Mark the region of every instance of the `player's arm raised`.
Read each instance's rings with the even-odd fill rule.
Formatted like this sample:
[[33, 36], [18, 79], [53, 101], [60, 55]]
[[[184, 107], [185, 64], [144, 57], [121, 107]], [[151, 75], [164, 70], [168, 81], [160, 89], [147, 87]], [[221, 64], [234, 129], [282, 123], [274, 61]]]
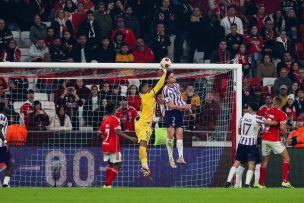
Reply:
[[115, 131], [116, 134], [120, 137], [128, 140], [132, 142], [137, 142], [137, 139], [138, 138], [129, 136], [122, 132], [120, 128], [116, 128]]
[[154, 97], [164, 85], [167, 71], [166, 69], [162, 69], [163, 71], [163, 73], [161, 77], [157, 83], [149, 93], [148, 92], [149, 96], [150, 96]]

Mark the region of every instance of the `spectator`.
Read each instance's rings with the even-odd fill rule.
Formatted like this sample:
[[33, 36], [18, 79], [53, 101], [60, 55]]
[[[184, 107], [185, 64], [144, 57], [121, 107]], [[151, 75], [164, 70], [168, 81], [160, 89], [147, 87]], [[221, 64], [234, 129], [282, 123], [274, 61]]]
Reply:
[[95, 51], [95, 58], [98, 62], [107, 63], [113, 63], [115, 60], [115, 56], [116, 54], [112, 43], [110, 43], [110, 39], [108, 37], [104, 37], [101, 43], [97, 45], [97, 47]]
[[294, 47], [293, 43], [289, 40], [288, 41], [286, 31], [281, 31], [280, 35], [281, 36], [277, 38], [273, 48], [273, 56], [278, 59], [283, 60], [284, 53], [287, 51], [291, 53], [294, 53]]
[[265, 100], [265, 104], [260, 107], [258, 112], [257, 115], [264, 117], [267, 115], [268, 110], [272, 108], [273, 106], [273, 100], [272, 95], [268, 94], [267, 96], [266, 94]]
[[256, 76], [255, 75], [257, 64], [258, 61], [260, 60], [261, 56], [262, 49], [264, 45], [264, 41], [263, 40], [260, 36], [258, 32], [258, 28], [255, 26], [254, 25], [251, 29], [250, 33], [245, 39], [245, 44], [247, 45], [251, 60], [252, 77]]
[[78, 0], [78, 3], [83, 2], [84, 4], [85, 12], [88, 12], [89, 10], [93, 11], [95, 6], [95, 4], [90, 0]]
[[252, 93], [248, 100], [248, 103], [255, 103], [260, 107], [265, 104], [265, 101], [262, 94], [262, 90], [260, 86], [259, 86], [252, 88]]
[[112, 91], [111, 95], [107, 95], [107, 101], [110, 103], [116, 104], [117, 109], [120, 105], [121, 106], [122, 97], [121, 94], [121, 87], [118, 85], [114, 85]]
[[76, 85], [75, 87], [77, 91], [77, 95], [83, 100], [83, 103], [91, 97], [91, 92], [89, 88], [84, 85], [84, 83], [83, 79], [77, 79], [76, 81]]
[[101, 37], [107, 37], [111, 36], [112, 29], [113, 25], [113, 22], [111, 17], [106, 11], [105, 3], [104, 2], [100, 2], [98, 5], [98, 10], [94, 13], [94, 17], [97, 23], [101, 30]]
[[300, 8], [299, 1], [295, 0], [285, 0], [281, 2], [281, 8], [283, 12], [283, 14], [286, 18], [288, 16], [288, 12], [291, 10], [297, 11]]
[[68, 18], [68, 17], [63, 9], [59, 9], [56, 14], [56, 18], [52, 21], [51, 26], [52, 27], [54, 28], [54, 33], [56, 37], [63, 37], [65, 31], [68, 31], [73, 34], [74, 33], [73, 28], [73, 26], [71, 22]]
[[5, 99], [6, 98], [4, 86], [2, 85], [0, 85], [0, 101]]
[[33, 112], [29, 113], [29, 123], [28, 130], [33, 131], [45, 131], [47, 130], [47, 126], [50, 124], [49, 117], [46, 112], [42, 109], [42, 105], [39, 100], [38, 102], [37, 100], [33, 102]]
[[8, 46], [9, 40], [13, 39], [13, 36], [11, 31], [6, 26], [6, 22], [2, 19], [0, 17], [0, 52], [1, 54], [3, 50]]
[[296, 82], [293, 82], [290, 89], [289, 94], [292, 94], [296, 97], [294, 98], [298, 98], [298, 94], [299, 86], [298, 82], [294, 81]]
[[293, 62], [291, 66], [291, 70], [289, 71], [288, 76], [292, 81], [298, 81], [299, 77], [299, 70], [301, 66], [301, 65], [298, 61], [294, 61], [296, 62]]
[[219, 47], [218, 49], [213, 51], [211, 55], [211, 63], [216, 63], [223, 64], [230, 63], [230, 54], [228, 50], [227, 49], [227, 42], [223, 40], [219, 43]]
[[79, 62], [83, 63], [90, 62], [93, 60], [94, 60], [94, 55], [93, 51], [90, 46], [87, 45], [87, 39], [85, 35], [79, 35], [78, 39], [78, 43], [77, 45], [73, 47], [71, 55], [72, 55], [73, 59], [75, 62]]
[[16, 9], [16, 15], [19, 26], [22, 32], [23, 31], [29, 31], [31, 26], [32, 26], [34, 17], [35, 15], [39, 15], [40, 13], [40, 11], [37, 3], [31, 0], [22, 0], [18, 2]]
[[156, 28], [156, 32], [157, 33], [153, 34], [150, 45], [153, 52], [155, 56], [155, 62], [160, 62], [162, 58], [168, 55], [168, 47], [171, 44], [169, 36], [165, 33], [165, 27], [163, 23], [158, 23]]
[[139, 95], [139, 91], [137, 87], [138, 86], [132, 85], [130, 85], [127, 91], [127, 95], [128, 105], [133, 107], [138, 111], [140, 110], [141, 104], [141, 99]]
[[289, 89], [291, 86], [292, 82], [287, 76], [288, 72], [287, 74], [287, 70], [286, 68], [282, 68], [280, 71], [280, 77], [275, 80], [273, 88], [274, 90], [275, 95], [278, 95], [280, 92], [280, 90], [282, 86], [286, 86], [287, 88], [285, 89]]
[[70, 31], [66, 30], [63, 34], [63, 36], [61, 40], [62, 41], [62, 45], [68, 50], [69, 55], [70, 55], [73, 48], [73, 47], [77, 45], [77, 42], [73, 36], [72, 36]]
[[20, 62], [21, 55], [21, 51], [20, 50], [17, 46], [16, 41], [14, 39], [10, 39], [8, 44], [7, 48], [2, 51], [1, 56], [1, 61], [6, 62]]
[[100, 125], [104, 118], [104, 117], [108, 115], [108, 113], [106, 109], [108, 103], [106, 99], [102, 99], [99, 105], [100, 105], [97, 111], [94, 111], [98, 114], [92, 116], [98, 119], [94, 120], [93, 125], [93, 130], [96, 131], [99, 129]]
[[125, 25], [124, 19], [122, 17], [118, 17], [116, 21], [116, 28], [113, 30], [112, 35], [112, 40], [114, 40], [114, 38], [116, 35], [116, 33], [120, 31], [121, 32], [125, 35], [125, 37], [123, 41], [129, 46], [130, 50], [132, 50], [136, 48], [136, 38], [134, 33], [130, 28], [126, 28]]
[[109, 97], [112, 93], [112, 92], [110, 88], [110, 83], [108, 81], [104, 81], [102, 85], [102, 88], [100, 93], [100, 97], [102, 100], [108, 98], [108, 95]]
[[75, 12], [76, 8], [76, 7], [75, 3], [71, 0], [67, 0], [65, 5], [64, 6], [64, 11], [70, 14]]
[[216, 124], [220, 111], [220, 106], [215, 100], [214, 93], [210, 92], [208, 92], [206, 97], [206, 101], [205, 105], [202, 106], [201, 114], [200, 118], [201, 122], [202, 130], [213, 131], [215, 130]]
[[128, 44], [124, 43], [123, 42], [121, 46], [121, 50], [117, 55], [116, 53], [115, 62], [118, 63], [134, 63], [134, 58], [133, 54], [129, 52], [129, 49]]
[[119, 118], [121, 122], [121, 126], [123, 131], [134, 131], [135, 129], [135, 119], [139, 117], [139, 116], [135, 108], [131, 106], [128, 105], [128, 101], [126, 97], [123, 97], [121, 103], [121, 107], [116, 110], [116, 117]]
[[298, 37], [300, 22], [296, 15], [295, 11], [292, 9], [291, 8], [288, 12], [286, 20], [286, 26], [285, 31], [286, 29], [287, 34], [291, 40], [296, 41], [297, 41], [299, 36]]
[[64, 105], [63, 107], [62, 105], [58, 110], [54, 117], [52, 118], [49, 126], [49, 130], [54, 131], [70, 131], [72, 130], [72, 126], [70, 117], [66, 114]]
[[304, 112], [304, 93], [303, 89], [299, 89], [298, 92], [298, 97], [295, 102], [296, 102], [299, 107], [299, 110], [300, 114]]
[[20, 123], [28, 128], [29, 126], [29, 114], [33, 112], [33, 107], [32, 107], [34, 100], [34, 91], [31, 89], [30, 88], [27, 92], [27, 101], [21, 106], [20, 111]]
[[257, 14], [252, 17], [249, 23], [249, 28], [254, 27], [252, 26], [256, 26], [259, 30], [260, 29], [265, 26], [265, 20], [267, 17], [265, 14], [265, 5], [262, 4], [258, 6]]
[[52, 62], [66, 62], [69, 55], [68, 51], [62, 45], [61, 39], [59, 37], [55, 37], [53, 43], [53, 47], [51, 48], [50, 49], [51, 58]]
[[139, 37], [140, 35], [140, 26], [139, 22], [137, 18], [133, 13], [133, 9], [129, 4], [127, 7], [126, 5], [124, 12], [125, 12], [123, 16], [123, 17], [125, 21], [125, 26], [131, 29], [134, 33], [136, 37]]
[[26, 99], [28, 86], [28, 82], [26, 78], [9, 78], [9, 90], [10, 94], [9, 96], [10, 100], [12, 103], [16, 101], [25, 101]]
[[[206, 47], [208, 36], [208, 29], [210, 26], [209, 19], [203, 18], [201, 14], [201, 11], [199, 7], [194, 7], [193, 9], [193, 13], [190, 18], [189, 27], [189, 41], [190, 43], [189, 48], [190, 50], [188, 63], [193, 63], [195, 52], [203, 52], [205, 56], [206, 52]], [[204, 60], [204, 56], [203, 56], [201, 60]]]
[[[225, 35], [225, 31], [224, 27], [220, 25], [220, 23], [216, 14], [212, 14], [210, 18], [210, 21], [208, 25], [208, 32], [206, 42], [207, 49], [206, 47], [205, 59], [210, 59], [211, 57], [212, 52], [216, 49], [218, 49], [218, 47], [219, 43], [223, 40]], [[230, 26], [229, 24], [229, 28], [230, 30]]]
[[94, 123], [98, 121], [98, 117], [96, 117], [98, 114], [97, 110], [98, 111], [100, 106], [101, 100], [99, 96], [98, 95], [98, 88], [96, 85], [92, 85], [89, 99], [85, 101], [83, 111], [83, 117], [85, 121], [85, 122], [88, 126], [92, 126], [95, 130], [96, 125]]
[[276, 38], [276, 33], [274, 32], [274, 28], [272, 20], [269, 18], [267, 18], [265, 22], [265, 26], [261, 28], [260, 32], [261, 36], [262, 37], [264, 41], [264, 45], [263, 52], [264, 54], [268, 54], [272, 55], [273, 49], [272, 51]]
[[46, 38], [47, 36], [47, 27], [43, 22], [42, 24], [40, 15], [35, 15], [34, 18], [34, 24], [31, 26], [30, 31], [30, 39], [33, 43], [37, 43], [37, 40], [42, 38]]
[[138, 38], [137, 41], [137, 47], [132, 53], [134, 57], [134, 62], [137, 63], [153, 63], [155, 58], [152, 49], [146, 46], [144, 40], [142, 38]]
[[236, 13], [236, 6], [234, 5], [230, 5], [227, 9], [227, 16], [222, 19], [221, 22], [221, 26], [223, 26], [225, 30], [225, 35], [229, 34], [231, 32], [230, 28], [232, 23], [233, 23], [237, 24], [237, 28], [238, 28], [237, 32], [242, 35], [244, 34], [243, 31], [243, 24], [240, 18], [235, 15]]
[[280, 99], [281, 97], [282, 102], [282, 106], [283, 106], [287, 103], [288, 97], [288, 87], [286, 85], [282, 85], [280, 86], [279, 95], [278, 95]]
[[277, 76], [277, 70], [274, 63], [273, 64], [272, 59], [269, 54], [265, 54], [262, 58], [261, 62], [258, 64], [257, 68], [256, 77], [261, 79], [266, 78], [276, 78]]
[[87, 16], [85, 20], [82, 23], [79, 29], [78, 35], [79, 34], [81, 34], [86, 36], [87, 38], [87, 44], [89, 47], [93, 47], [95, 48], [97, 44], [101, 39], [102, 34], [101, 32], [101, 28], [100, 28], [98, 23], [97, 22], [94, 18], [94, 14], [91, 10], [87, 12]]
[[283, 106], [282, 111], [286, 113], [287, 117], [287, 124], [289, 129], [293, 129], [296, 125], [295, 126], [297, 120], [297, 116], [301, 115], [300, 114], [300, 110], [299, 107], [295, 101], [295, 95], [291, 94], [288, 95], [287, 103]]
[[66, 87], [63, 86], [63, 87], [59, 92], [60, 97], [58, 98], [56, 106], [57, 106], [57, 110], [60, 106], [64, 106], [65, 110], [66, 108], [66, 113], [71, 119], [73, 130], [78, 130], [79, 126], [78, 115], [79, 117], [79, 106], [80, 108], [83, 104], [83, 102], [77, 94], [77, 92], [72, 82], [67, 82], [66, 85]]
[[53, 27], [48, 27], [47, 30], [47, 36], [44, 40], [46, 45], [49, 49], [53, 46], [53, 42], [55, 37], [55, 32]]
[[231, 23], [231, 33], [230, 33], [225, 36], [225, 40], [227, 43], [228, 49], [230, 53], [232, 58], [234, 58], [235, 55], [239, 49], [241, 44], [243, 44], [244, 40], [243, 35], [237, 33], [237, 24], [233, 23], [232, 25]]
[[243, 74], [243, 78], [249, 78], [251, 74], [251, 68], [250, 70], [251, 63], [251, 59], [249, 54], [248, 53], [244, 44], [241, 44], [239, 48], [239, 52], [236, 54], [234, 59], [237, 64], [242, 64]]
[[162, 93], [158, 93], [156, 96], [156, 104], [154, 117], [154, 121], [158, 123], [158, 127], [160, 128], [164, 128], [165, 126], [165, 119], [164, 121], [165, 115], [165, 103], [163, 98]]
[[304, 90], [304, 70], [302, 67], [301, 69], [300, 67], [299, 72], [298, 82], [300, 86], [301, 87], [299, 88]]
[[187, 87], [186, 91], [183, 93], [182, 98], [186, 103], [187, 104], [191, 104], [191, 106], [192, 114], [187, 114], [185, 115], [186, 119], [185, 120], [187, 124], [185, 125], [191, 130], [195, 130], [196, 128], [196, 120], [198, 117], [200, 113], [201, 101], [199, 96], [195, 93], [194, 86], [193, 84], [188, 84]]
[[270, 20], [271, 18], [274, 24], [274, 29], [276, 36], [279, 36], [284, 29], [285, 31], [285, 19], [283, 15], [282, 16], [282, 12], [281, 10], [277, 10], [275, 13], [270, 16]]
[[78, 29], [83, 21], [85, 20], [86, 16], [85, 10], [84, 7], [84, 3], [82, 2], [78, 2], [77, 9], [74, 13], [72, 13], [70, 17], [71, 19], [71, 20], [73, 27], [74, 33], [77, 37], [78, 31]]
[[277, 65], [277, 71], [280, 72], [280, 69], [285, 68], [286, 68], [288, 73], [291, 71], [292, 67], [292, 57], [290, 52], [286, 51], [285, 53], [284, 51], [283, 60], [284, 61], [279, 62]]
[[121, 50], [121, 46], [124, 42], [125, 37], [126, 37], [122, 32], [118, 31], [115, 36], [114, 39], [113, 44], [114, 42], [114, 49], [116, 53], [116, 54], [120, 52]]
[[50, 52], [49, 51], [49, 50], [45, 43], [46, 42], [42, 39], [38, 39], [36, 43], [31, 45], [31, 46], [29, 50], [29, 56], [31, 57], [31, 61], [34, 62], [40, 62], [44, 60], [44, 55]]

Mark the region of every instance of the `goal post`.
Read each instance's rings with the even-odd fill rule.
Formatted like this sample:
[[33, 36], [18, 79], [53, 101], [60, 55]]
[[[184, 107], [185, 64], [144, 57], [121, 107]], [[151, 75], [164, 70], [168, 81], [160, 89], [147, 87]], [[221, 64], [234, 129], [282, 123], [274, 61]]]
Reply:
[[[89, 95], [80, 96], [81, 103], [76, 108], [78, 114], [69, 115], [72, 125], [70, 129], [61, 130], [50, 128], [55, 118], [60, 116], [59, 110], [62, 105], [58, 103], [64, 88], [68, 91], [67, 84], [77, 86], [77, 80], [81, 79], [88, 90], [97, 85], [99, 100], [102, 108], [102, 102], [116, 102], [118, 109], [122, 104], [122, 98], [126, 97], [130, 106], [140, 113], [139, 107], [130, 103], [129, 97], [131, 85], [136, 87], [144, 81], [154, 86], [161, 73], [159, 64], [113, 63], [18, 63], [2, 62], [0, 66], [0, 76], [8, 82], [10, 87], [5, 93], [5, 99], [13, 108], [8, 114], [17, 115], [24, 120], [24, 116], [20, 110], [22, 106], [26, 101], [27, 93], [18, 89], [18, 79], [27, 79], [28, 83], [26, 90], [33, 89], [35, 100], [39, 100], [48, 117], [43, 119], [49, 119], [45, 129], [29, 129], [28, 141], [24, 146], [12, 146], [12, 155], [16, 163], [15, 173], [10, 183], [14, 187], [30, 186], [35, 187], [53, 186], [70, 187], [99, 187], [105, 182], [105, 164], [102, 160], [101, 143], [96, 134], [100, 120], [96, 115], [104, 117], [104, 113], [96, 114], [92, 110], [92, 105], [88, 107]], [[160, 121], [164, 113], [159, 109], [161, 115], [154, 119], [153, 129], [155, 128], [148, 150], [149, 164], [152, 170], [153, 182], [147, 183], [139, 174], [140, 165], [138, 155], [138, 145], [122, 140], [121, 144], [123, 160], [123, 167], [113, 185], [119, 187], [140, 187], [144, 186], [161, 187], [218, 187], [225, 183], [227, 171], [235, 154], [237, 139], [237, 126], [242, 114], [242, 67], [238, 64], [172, 64], [170, 69], [174, 71], [185, 101], [195, 107], [195, 112], [192, 116], [185, 113], [184, 118], [185, 129], [184, 134], [184, 150], [187, 166], [180, 166], [176, 169], [171, 169], [168, 163], [168, 154], [164, 143], [156, 144], [158, 136], [164, 136], [164, 124]], [[111, 90], [111, 95], [100, 96], [106, 82]], [[123, 125], [129, 134], [135, 136], [133, 131], [127, 129], [130, 123]], [[124, 122], [132, 116], [127, 112], [127, 117], [123, 117]], [[3, 172], [0, 167], [0, 180], [2, 180]], [[194, 95], [187, 92], [194, 88]], [[11, 96], [13, 92], [17, 93], [13, 100]], [[116, 88], [119, 95], [115, 95]], [[44, 84], [40, 85], [41, 80]]]

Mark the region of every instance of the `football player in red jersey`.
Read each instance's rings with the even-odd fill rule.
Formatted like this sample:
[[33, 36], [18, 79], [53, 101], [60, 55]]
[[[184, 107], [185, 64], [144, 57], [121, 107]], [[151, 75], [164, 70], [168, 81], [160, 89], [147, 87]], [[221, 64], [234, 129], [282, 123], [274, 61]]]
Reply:
[[266, 170], [269, 160], [271, 152], [281, 155], [283, 163], [282, 164], [283, 176], [282, 187], [288, 188], [292, 188], [292, 187], [288, 180], [289, 176], [290, 162], [290, 158], [287, 150], [285, 146], [281, 140], [280, 135], [286, 136], [286, 125], [287, 115], [281, 110], [282, 106], [282, 100], [277, 96], [274, 100], [274, 108], [269, 109], [265, 117], [267, 121], [268, 120], [278, 122], [278, 125], [267, 125], [266, 129], [262, 135], [262, 148], [263, 162], [260, 171], [260, 185], [265, 188], [265, 178]]
[[133, 142], [137, 142], [137, 138], [128, 136], [121, 131], [120, 121], [115, 115], [116, 111], [115, 108], [115, 104], [109, 103], [106, 108], [109, 115], [103, 120], [99, 129], [99, 136], [103, 139], [102, 146], [103, 158], [104, 162], [108, 162], [108, 165], [106, 169], [106, 182], [103, 188], [111, 188], [111, 183], [116, 177], [121, 167], [121, 161], [120, 142], [120, 138], [127, 139]]

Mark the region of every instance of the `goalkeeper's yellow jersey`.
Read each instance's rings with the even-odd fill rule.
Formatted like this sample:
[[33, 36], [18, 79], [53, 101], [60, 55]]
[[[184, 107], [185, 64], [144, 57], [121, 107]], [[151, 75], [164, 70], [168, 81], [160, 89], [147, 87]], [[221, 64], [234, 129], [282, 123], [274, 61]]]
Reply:
[[164, 85], [166, 74], [164, 73], [153, 89], [149, 92], [141, 95], [141, 113], [139, 121], [150, 123], [148, 122], [152, 122], [156, 104], [155, 97], [155, 96], [158, 92]]

